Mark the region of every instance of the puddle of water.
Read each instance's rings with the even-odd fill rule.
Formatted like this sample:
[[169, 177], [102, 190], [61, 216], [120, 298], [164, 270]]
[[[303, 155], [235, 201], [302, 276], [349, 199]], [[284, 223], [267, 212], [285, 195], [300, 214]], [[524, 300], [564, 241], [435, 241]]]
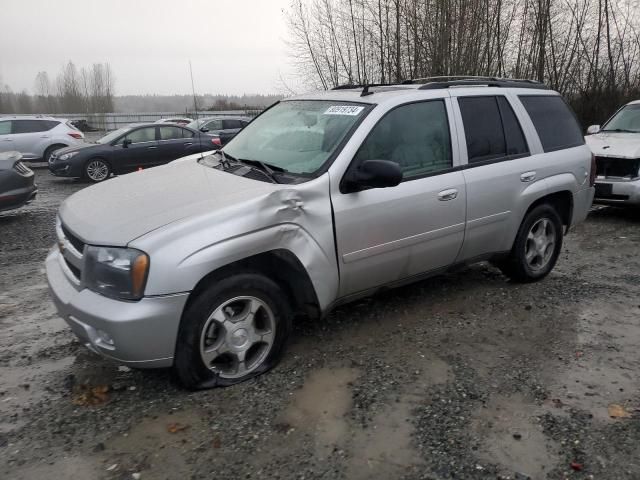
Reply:
[[436, 384], [445, 383], [451, 379], [452, 374], [448, 364], [438, 358], [429, 356], [423, 359], [417, 366], [421, 367], [419, 377], [410, 385], [405, 386], [402, 396], [376, 414], [368, 428], [355, 430], [349, 445], [350, 457], [345, 476], [351, 480], [380, 479], [400, 478], [410, 467], [422, 463], [419, 453], [415, 449], [415, 442], [412, 438], [414, 427], [411, 421], [413, 410], [422, 399], [427, 389]]
[[627, 400], [637, 395], [640, 382], [640, 360], [637, 353], [637, 346], [640, 342], [640, 319], [637, 304], [629, 302], [607, 303], [603, 301], [586, 306], [578, 314], [578, 334], [576, 347], [569, 364], [559, 372], [551, 372], [551, 396], [561, 399], [565, 405], [590, 412], [595, 418], [604, 421], [613, 421], [608, 417], [607, 406], [612, 403], [624, 404]]
[[[72, 355], [58, 360], [31, 364], [27, 366], [13, 367], [0, 367], [0, 378], [2, 378], [2, 390], [5, 394], [0, 397], [0, 415], [7, 415], [14, 412], [20, 412], [23, 408], [35, 405], [46, 397], [53, 394], [45, 389], [54, 378], [56, 383], [61, 379], [64, 373], [73, 363], [75, 359]], [[25, 423], [21, 413], [18, 418], [10, 423], [0, 424], [0, 432], [7, 432]]]
[[[154, 418], [147, 418], [132, 427], [130, 431], [124, 434], [113, 437], [106, 443], [102, 463], [107, 466], [117, 464], [119, 472], [140, 472], [142, 478], [188, 478], [190, 474], [190, 468], [186, 460], [186, 454], [191, 451], [198, 445], [193, 443], [211, 442], [213, 439], [210, 432], [204, 426], [202, 420], [203, 416], [200, 412], [193, 410], [186, 410], [168, 414], [160, 415]], [[175, 425], [177, 430], [173, 434], [169, 430], [169, 425]], [[207, 448], [210, 456], [213, 449]]]
[[[546, 438], [541, 425], [536, 422], [536, 415], [541, 413], [541, 409], [518, 394], [509, 397], [501, 396], [492, 396], [485, 407], [478, 410], [472, 422], [472, 429], [478, 437], [483, 439], [483, 443], [477, 453], [478, 457], [487, 462], [498, 464], [505, 469], [504, 474], [510, 475], [514, 472], [525, 474], [536, 479], [545, 477], [546, 473], [559, 461], [553, 441]], [[514, 434], [522, 435], [520, 441], [514, 438]]]
[[299, 428], [311, 433], [315, 439], [316, 455], [321, 458], [326, 458], [334, 449], [342, 445], [348, 430], [346, 415], [352, 406], [352, 395], [350, 385], [358, 376], [358, 370], [350, 368], [327, 369], [312, 372], [306, 380], [302, 388], [294, 393], [291, 403], [283, 415], [281, 422], [295, 428]]
[[11, 479], [17, 480], [63, 479], [68, 480], [81, 480], [101, 478], [104, 469], [97, 465], [89, 459], [77, 457], [66, 457], [55, 461], [51, 464], [31, 466], [13, 473]]

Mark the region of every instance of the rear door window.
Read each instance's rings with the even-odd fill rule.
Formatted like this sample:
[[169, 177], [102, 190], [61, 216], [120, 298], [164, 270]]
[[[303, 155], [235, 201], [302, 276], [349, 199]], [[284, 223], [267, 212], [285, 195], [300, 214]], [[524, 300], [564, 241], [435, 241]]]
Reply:
[[519, 123], [507, 99], [503, 96], [485, 96], [481, 97], [462, 97], [458, 99], [464, 126], [468, 157], [469, 164], [488, 161], [505, 160], [528, 154], [528, 147]]
[[523, 95], [519, 97], [531, 119], [537, 132], [545, 152], [580, 146], [585, 143], [578, 121], [573, 113], [562, 97], [555, 95]]
[[12, 133], [17, 134], [30, 133], [41, 132], [49, 130], [50, 128], [48, 125], [49, 122], [41, 120], [12, 120]]
[[211, 131], [217, 130], [221, 130], [222, 128], [222, 120], [218, 119], [216, 119], [208, 122], [203, 126]]
[[508, 156], [521, 155], [529, 154], [529, 149], [520, 124], [513, 110], [506, 97], [498, 96], [497, 99], [501, 115], [504, 130], [506, 145], [506, 152]]
[[183, 138], [183, 129], [178, 127], [160, 127], [160, 140], [164, 140], [181, 139]]
[[222, 123], [222, 128], [226, 130], [227, 129], [237, 129], [242, 128], [242, 126], [239, 120], [231, 119], [229, 120], [223, 120]]

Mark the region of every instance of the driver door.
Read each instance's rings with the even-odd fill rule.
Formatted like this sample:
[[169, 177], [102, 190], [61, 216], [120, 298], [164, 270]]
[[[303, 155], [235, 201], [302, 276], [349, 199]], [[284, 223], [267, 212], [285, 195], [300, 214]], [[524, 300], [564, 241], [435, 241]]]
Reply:
[[356, 154], [349, 169], [355, 168], [365, 160], [390, 160], [399, 164], [403, 173], [403, 181], [395, 187], [368, 189], [353, 193], [334, 192], [332, 199], [334, 209], [338, 256], [340, 267], [340, 296], [346, 296], [384, 285], [397, 282], [448, 266], [455, 262], [462, 245], [465, 225], [466, 205], [465, 181], [462, 172], [455, 168], [457, 164], [457, 146], [452, 140], [450, 125], [454, 124], [448, 105], [450, 99], [438, 99], [399, 106], [387, 113], [371, 131]]

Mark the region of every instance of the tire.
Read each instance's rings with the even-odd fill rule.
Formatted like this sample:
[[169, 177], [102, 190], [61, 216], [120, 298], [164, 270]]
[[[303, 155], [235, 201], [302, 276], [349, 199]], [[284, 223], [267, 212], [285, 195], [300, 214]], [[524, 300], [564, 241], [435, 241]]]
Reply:
[[510, 254], [499, 266], [503, 273], [514, 281], [523, 283], [534, 282], [542, 279], [547, 276], [554, 267], [561, 251], [563, 238], [562, 221], [556, 210], [550, 204], [541, 204], [532, 209], [525, 217], [520, 227]]
[[94, 183], [98, 183], [108, 179], [111, 174], [111, 168], [109, 164], [106, 160], [99, 158], [92, 158], [86, 162], [83, 172], [86, 179]]
[[291, 329], [292, 314], [286, 297], [282, 290], [275, 282], [260, 274], [252, 272], [245, 272], [212, 281], [188, 306], [183, 315], [178, 334], [174, 364], [174, 371], [183, 387], [194, 390], [230, 386], [260, 375], [275, 366], [281, 357]]
[[45, 151], [43, 155], [43, 161], [48, 163], [50, 157], [52, 153], [63, 148], [67, 148], [67, 145], [59, 144], [55, 144], [57, 145], [52, 145], [48, 147]]

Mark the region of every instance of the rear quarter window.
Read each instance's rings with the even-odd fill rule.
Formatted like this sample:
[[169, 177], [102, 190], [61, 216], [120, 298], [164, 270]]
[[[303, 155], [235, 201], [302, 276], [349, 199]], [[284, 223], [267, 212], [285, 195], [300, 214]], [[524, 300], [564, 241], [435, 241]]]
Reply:
[[538, 134], [544, 151], [547, 152], [579, 146], [585, 143], [579, 124], [574, 114], [561, 96], [536, 95], [518, 96], [531, 119]]

